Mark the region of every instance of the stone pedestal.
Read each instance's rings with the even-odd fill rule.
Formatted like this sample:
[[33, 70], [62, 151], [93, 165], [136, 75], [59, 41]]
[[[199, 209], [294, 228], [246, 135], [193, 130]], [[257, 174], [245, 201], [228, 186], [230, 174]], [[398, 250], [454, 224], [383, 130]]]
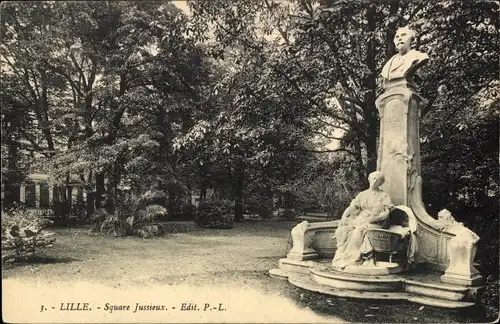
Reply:
[[483, 276], [478, 273], [465, 275], [463, 274], [459, 274], [449, 273], [448, 270], [445, 274], [440, 277], [441, 282], [445, 283], [462, 285], [467, 286], [475, 286], [480, 285], [484, 282], [483, 280]]
[[444, 274], [440, 278], [442, 282], [454, 284], [467, 285], [467, 286], [480, 284], [483, 282], [483, 278], [473, 264], [474, 259], [476, 252], [476, 244], [479, 239], [477, 235], [459, 223], [450, 224], [448, 231], [456, 235], [448, 242], [448, 253], [450, 257], [449, 265]]
[[309, 230], [310, 229], [310, 225], [307, 221], [303, 221], [292, 229], [291, 234], [293, 243], [293, 247], [287, 255], [288, 259], [301, 261], [306, 260], [310, 260], [317, 259], [320, 257], [313, 248], [314, 232]]
[[420, 174], [419, 124], [420, 110], [424, 101], [422, 97], [417, 94], [415, 85], [405, 79], [397, 79], [386, 84], [384, 93], [378, 97], [376, 103], [380, 119], [380, 139], [378, 153], [377, 170], [384, 173], [386, 181], [381, 188], [390, 195], [392, 202], [396, 205], [402, 205], [411, 206], [410, 197], [411, 189], [415, 182], [415, 178]]

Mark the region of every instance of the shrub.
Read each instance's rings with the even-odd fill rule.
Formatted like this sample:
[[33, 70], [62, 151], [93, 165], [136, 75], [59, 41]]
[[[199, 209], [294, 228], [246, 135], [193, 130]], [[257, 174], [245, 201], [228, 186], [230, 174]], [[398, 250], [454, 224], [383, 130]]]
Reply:
[[200, 203], [196, 216], [196, 221], [198, 225], [205, 228], [209, 228], [224, 229], [232, 228], [234, 223], [234, 219], [233, 202], [226, 200], [216, 200], [212, 201], [204, 201]]
[[53, 202], [52, 208], [53, 218], [52, 216], [53, 221], [52, 226], [55, 227], [62, 227], [73, 226], [81, 224], [85, 224], [87, 220], [87, 211], [86, 206], [84, 202], [80, 200], [73, 201], [73, 205], [70, 206], [68, 202], [58, 202], [60, 201]]
[[56, 239], [54, 233], [50, 232], [44, 231], [45, 227], [52, 222], [49, 218], [50, 210], [40, 210], [28, 209], [21, 207], [15, 207], [2, 213], [2, 246], [3, 260], [13, 259], [16, 261], [35, 255], [35, 253], [52, 246]]
[[164, 233], [162, 225], [153, 222], [162, 216], [166, 215], [167, 211], [165, 207], [151, 203], [164, 194], [162, 192], [149, 190], [138, 196], [127, 194], [118, 199], [115, 212], [111, 215], [103, 208], [96, 210], [92, 217], [93, 227], [94, 230], [100, 229], [101, 233], [112, 234], [116, 236], [129, 235], [138, 235], [144, 238], [149, 238], [160, 235]]
[[54, 201], [52, 204], [52, 208], [54, 216], [55, 221], [56, 219], [57, 225], [64, 223], [63, 222], [63, 220], [65, 220], [70, 212], [70, 207], [67, 203], [59, 201]]
[[247, 194], [244, 199], [243, 203], [245, 207], [245, 213], [253, 215], [259, 215], [260, 218], [267, 219], [271, 218], [274, 207], [273, 200], [269, 195], [269, 193], [264, 194], [260, 192], [255, 188]]
[[153, 223], [155, 224], [143, 224], [137, 228], [135, 230], [135, 234], [138, 235], [143, 238], [151, 238], [163, 235], [165, 234], [165, 230], [161, 224]]
[[478, 297], [480, 303], [484, 309], [485, 313], [486, 319], [492, 321], [498, 318], [499, 314], [499, 283], [498, 278], [494, 278], [493, 276], [488, 276], [484, 289], [480, 293]]
[[73, 204], [70, 209], [70, 214], [68, 215], [71, 222], [78, 224], [85, 224], [87, 217], [87, 208], [86, 203], [82, 200], [75, 200]]
[[155, 205], [148, 205], [141, 209], [137, 209], [135, 213], [130, 215], [125, 219], [126, 227], [127, 234], [131, 234], [138, 235], [144, 238], [149, 238], [157, 236], [164, 234], [163, 228], [161, 224], [155, 223], [154, 221], [167, 214], [166, 208], [162, 206], [153, 204]]
[[181, 214], [182, 220], [194, 220], [196, 213], [196, 206], [190, 203], [184, 203], [181, 208]]
[[187, 221], [191, 221], [195, 219], [196, 213], [196, 206], [190, 203], [186, 202], [183, 203], [178, 205], [173, 215], [169, 215], [171, 220]]

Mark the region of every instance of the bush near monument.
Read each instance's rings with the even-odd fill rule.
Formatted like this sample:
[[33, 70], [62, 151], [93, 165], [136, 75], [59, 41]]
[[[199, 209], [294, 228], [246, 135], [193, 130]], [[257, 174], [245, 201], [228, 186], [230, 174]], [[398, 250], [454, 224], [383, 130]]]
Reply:
[[201, 202], [198, 208], [196, 216], [196, 221], [198, 225], [205, 228], [224, 229], [228, 229], [233, 227], [234, 221], [233, 202], [226, 200], [215, 200], [211, 201], [205, 201]]

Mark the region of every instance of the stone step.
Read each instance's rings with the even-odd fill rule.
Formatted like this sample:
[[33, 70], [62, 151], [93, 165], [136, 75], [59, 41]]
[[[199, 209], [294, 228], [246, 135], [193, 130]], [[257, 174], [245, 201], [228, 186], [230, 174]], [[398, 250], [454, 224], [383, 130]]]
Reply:
[[288, 278], [288, 274], [287, 272], [282, 270], [278, 268], [273, 269], [269, 270], [269, 273], [271, 277], [281, 279], [287, 280]]
[[423, 282], [421, 281], [408, 279], [401, 276], [395, 275], [372, 276], [368, 276], [349, 274], [344, 274], [340, 272], [332, 270], [328, 271], [328, 267], [316, 267], [311, 269], [311, 273], [325, 277], [344, 281], [361, 282], [365, 282], [369, 283], [374, 282], [392, 282], [399, 281], [403, 283], [407, 286], [410, 286], [435, 290], [439, 290], [448, 292], [465, 293], [469, 291], [468, 287], [461, 286], [438, 282]]
[[311, 261], [303, 261], [295, 260], [287, 258], [283, 258], [279, 260], [279, 268], [285, 272], [291, 273], [292, 272], [299, 272], [304, 274], [308, 274], [310, 270], [310, 267], [314, 266], [316, 264]]
[[327, 217], [313, 216], [307, 215], [297, 216], [297, 220], [304, 220], [312, 222], [319, 222], [328, 220], [328, 218]]
[[440, 301], [441, 300], [445, 299], [449, 301], [458, 301], [458, 302], [467, 300], [469, 296], [469, 290], [467, 287], [453, 286], [444, 283], [440, 284], [426, 283], [421, 282], [412, 280], [404, 280], [404, 288], [405, 292], [422, 297], [434, 299], [437, 295]]
[[342, 275], [330, 272], [319, 271], [316, 269], [311, 269], [310, 274], [311, 280], [324, 286], [340, 289], [345, 289], [362, 292], [388, 292], [395, 293], [403, 291], [403, 284], [400, 278], [396, 278], [388, 275], [386, 276], [375, 277], [367, 276], [362, 278], [349, 275]]
[[328, 214], [327, 213], [318, 211], [319, 212], [307, 212], [303, 215], [306, 216], [312, 216], [326, 218], [328, 217]]
[[474, 302], [460, 301], [455, 301], [438, 299], [430, 297], [417, 296], [413, 296], [407, 298], [408, 301], [429, 306], [444, 308], [449, 308], [453, 309], [460, 308], [465, 308], [474, 306], [475, 304]]
[[315, 282], [306, 276], [300, 276], [291, 275], [289, 278], [289, 282], [294, 285], [301, 288], [308, 290], [339, 297], [357, 298], [366, 299], [374, 299], [393, 300], [397, 300], [406, 299], [406, 293], [402, 293], [392, 292], [391, 293], [379, 292], [357, 291], [353, 290], [329, 287], [324, 285], [319, 284]]
[[317, 268], [311, 269], [311, 273], [323, 277], [328, 278], [345, 281], [358, 282], [401, 282], [401, 277], [396, 275], [371, 276], [367, 276], [352, 274], [345, 274], [338, 272], [334, 270], [328, 270], [328, 267], [323, 267], [321, 268]]
[[444, 283], [439, 283], [423, 282], [415, 280], [408, 279], [404, 279], [405, 283], [410, 285], [417, 286], [434, 289], [438, 289], [450, 291], [461, 292], [465, 292], [469, 290], [467, 287], [455, 285]]
[[342, 288], [359, 291], [372, 292], [392, 292], [390, 293], [402, 292], [422, 297], [434, 298], [438, 296], [439, 299], [453, 301], [464, 301], [469, 299], [469, 288], [462, 286], [456, 286], [444, 283], [424, 282], [408, 279], [397, 275], [377, 276], [356, 276], [348, 274], [342, 274], [338, 272], [326, 271], [322, 271], [315, 268], [310, 268], [310, 276], [313, 282], [334, 288]]
[[430, 306], [453, 309], [470, 307], [474, 306], [474, 302], [444, 300], [425, 296], [416, 296], [416, 295], [404, 292], [386, 292], [364, 291], [359, 291], [329, 287], [316, 283], [307, 276], [294, 274], [289, 277], [290, 283], [300, 288], [332, 296], [348, 298], [370, 299], [379, 300], [407, 300], [407, 301]]

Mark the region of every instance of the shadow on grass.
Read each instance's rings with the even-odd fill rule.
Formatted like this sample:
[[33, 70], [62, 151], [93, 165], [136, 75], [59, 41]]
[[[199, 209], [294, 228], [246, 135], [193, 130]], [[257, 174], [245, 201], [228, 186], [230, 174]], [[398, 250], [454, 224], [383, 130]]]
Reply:
[[82, 261], [80, 260], [68, 257], [58, 257], [38, 255], [33, 255], [35, 256], [30, 256], [22, 258], [17, 260], [13, 257], [5, 258], [2, 265], [6, 269], [11, 269], [22, 266], [31, 265], [57, 264], [64, 263], [69, 263], [77, 261]]
[[[162, 225], [165, 234], [157, 237], [167, 237], [172, 234], [188, 234], [201, 237], [207, 236], [236, 237], [277, 237], [289, 235], [290, 230], [298, 223], [295, 221], [265, 221], [243, 220], [240, 222], [235, 222], [233, 228], [225, 229], [213, 229], [203, 228], [199, 226], [193, 221], [161, 221], [157, 223]], [[113, 237], [113, 235], [108, 235], [97, 230], [92, 231], [89, 225], [76, 226], [61, 228], [50, 228], [50, 231], [54, 232], [61, 237], [74, 237], [78, 236], [99, 237]], [[118, 236], [121, 237], [128, 237], [126, 236]]]
[[307, 307], [321, 315], [334, 315], [350, 322], [377, 323], [478, 323], [486, 321], [484, 310], [479, 306], [462, 309], [447, 309], [411, 303], [406, 301], [390, 301], [353, 299], [330, 296], [308, 291], [293, 287], [289, 296], [292, 299], [301, 307]]
[[215, 229], [199, 228], [198, 231], [194, 231], [190, 234], [197, 236], [211, 236], [234, 237], [262, 237], [264, 238], [281, 237], [287, 236], [297, 223], [293, 221], [284, 221], [258, 220], [260, 221], [252, 220], [244, 220], [239, 222], [235, 222], [233, 228], [227, 229]]

